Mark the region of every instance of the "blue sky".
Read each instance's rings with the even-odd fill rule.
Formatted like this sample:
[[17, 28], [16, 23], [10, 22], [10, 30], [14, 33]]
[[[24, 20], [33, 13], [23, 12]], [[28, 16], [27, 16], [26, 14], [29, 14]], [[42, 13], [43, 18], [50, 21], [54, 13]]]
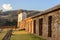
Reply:
[[13, 10], [20, 9], [33, 10], [45, 10], [50, 8], [56, 5], [60, 4], [60, 0], [0, 0], [0, 9], [1, 9], [5, 10], [4, 9], [2, 6], [5, 4], [10, 4], [10, 6], [11, 6]]

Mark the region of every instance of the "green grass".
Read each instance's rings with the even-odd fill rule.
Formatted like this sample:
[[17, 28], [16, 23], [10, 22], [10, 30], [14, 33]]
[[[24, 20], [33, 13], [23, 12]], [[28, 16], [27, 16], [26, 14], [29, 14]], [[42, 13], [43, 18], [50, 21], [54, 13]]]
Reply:
[[3, 30], [0, 34], [0, 40], [2, 40], [5, 35], [6, 35], [7, 31], [5, 31]]
[[13, 33], [13, 35], [11, 36], [11, 40], [44, 40], [44, 39], [36, 36], [32, 34], [27, 33], [23, 31], [21, 31], [19, 35], [19, 32], [15, 33], [17, 32]]

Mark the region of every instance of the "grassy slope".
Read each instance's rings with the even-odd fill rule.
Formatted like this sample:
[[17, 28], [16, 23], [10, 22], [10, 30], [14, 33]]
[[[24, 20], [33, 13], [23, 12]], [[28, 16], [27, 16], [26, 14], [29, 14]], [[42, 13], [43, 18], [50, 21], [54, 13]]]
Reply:
[[45, 40], [43, 39], [38, 37], [33, 35], [34, 34], [30, 34], [24, 31], [14, 31], [12, 37], [11, 35], [11, 40]]

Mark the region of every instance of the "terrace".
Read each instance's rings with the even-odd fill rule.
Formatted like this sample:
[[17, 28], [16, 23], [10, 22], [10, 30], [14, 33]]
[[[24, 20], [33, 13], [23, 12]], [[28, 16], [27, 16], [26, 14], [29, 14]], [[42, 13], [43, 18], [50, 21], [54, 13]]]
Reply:
[[13, 34], [11, 37], [11, 40], [46, 40], [42, 38], [41, 38], [29, 33], [24, 31], [13, 31], [12, 35]]

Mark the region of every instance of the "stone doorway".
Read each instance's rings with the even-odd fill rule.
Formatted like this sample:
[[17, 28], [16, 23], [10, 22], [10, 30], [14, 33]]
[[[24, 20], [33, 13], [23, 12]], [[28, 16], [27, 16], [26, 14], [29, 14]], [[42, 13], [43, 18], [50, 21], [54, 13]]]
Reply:
[[43, 25], [43, 19], [39, 19], [39, 35], [43, 36], [42, 35], [42, 31]]

